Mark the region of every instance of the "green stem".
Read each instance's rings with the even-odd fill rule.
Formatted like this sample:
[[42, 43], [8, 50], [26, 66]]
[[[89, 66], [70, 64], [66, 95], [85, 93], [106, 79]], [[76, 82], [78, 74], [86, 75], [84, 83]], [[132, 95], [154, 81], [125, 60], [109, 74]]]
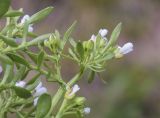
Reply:
[[[84, 71], [84, 68], [81, 68], [80, 72], [72, 79], [66, 84], [71, 87], [72, 86], [80, 80], [82, 75]], [[64, 99], [60, 108], [60, 109], [57, 114], [55, 118], [61, 118], [64, 114], [64, 109], [66, 108], [67, 104], [67, 99]]]
[[[54, 108], [63, 96], [65, 92], [65, 90], [61, 87], [60, 87], [55, 95], [52, 100], [52, 103], [51, 108], [47, 115], [46, 114], [47, 118], [52, 112]], [[83, 73], [84, 69], [85, 68], [81, 68], [80, 72], [76, 75], [74, 76], [76, 77], [72, 77], [74, 78], [70, 80], [67, 84], [69, 86], [71, 86], [75, 84], [81, 77]], [[59, 109], [61, 109], [60, 112], [62, 112], [64, 108], [65, 105], [63, 105], [67, 103], [63, 102], [61, 107], [63, 107]], [[57, 115], [62, 114], [58, 112]], [[61, 118], [58, 116], [56, 116], [56, 118]]]
[[61, 87], [60, 87], [55, 95], [52, 100], [52, 103], [51, 108], [47, 115], [46, 114], [47, 117], [50, 116], [50, 115], [52, 112], [54, 108], [62, 97], [64, 93], [64, 89]]

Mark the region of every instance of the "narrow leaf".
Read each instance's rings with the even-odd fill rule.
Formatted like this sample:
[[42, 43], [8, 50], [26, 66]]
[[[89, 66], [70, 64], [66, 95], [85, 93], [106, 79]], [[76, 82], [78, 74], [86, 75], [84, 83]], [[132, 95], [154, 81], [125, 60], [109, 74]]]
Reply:
[[42, 42], [50, 37], [51, 34], [46, 34], [42, 35], [36, 38], [31, 41], [26, 43], [27, 46], [35, 45]]
[[64, 45], [66, 43], [69, 38], [75, 27], [77, 22], [75, 21], [69, 28], [65, 33], [63, 38], [64, 42]]
[[18, 45], [14, 40], [13, 38], [5, 37], [7, 36], [0, 35], [0, 39], [1, 39], [8, 45], [13, 47], [17, 47]]
[[23, 14], [23, 12], [21, 11], [15, 10], [11, 10], [7, 12], [3, 17], [13, 17], [22, 16]]
[[1, 17], [8, 11], [11, 1], [12, 0], [0, 0], [0, 17]]
[[13, 88], [15, 91], [17, 95], [18, 96], [22, 98], [27, 98], [31, 97], [31, 95], [30, 91], [27, 90], [23, 88], [14, 86]]
[[51, 100], [51, 96], [45, 93], [46, 94], [41, 95], [38, 100], [37, 108], [36, 113], [36, 118], [45, 118], [45, 117], [49, 111], [51, 107], [51, 102], [52, 104]]
[[29, 24], [32, 24], [40, 21], [47, 17], [53, 10], [53, 7], [48, 7], [44, 9], [31, 16], [29, 20]]
[[78, 42], [76, 46], [76, 49], [81, 59], [83, 59], [84, 55], [84, 51], [83, 44], [80, 42]]
[[0, 61], [2, 61], [4, 63], [12, 65], [13, 63], [13, 62], [8, 56], [0, 54]]
[[121, 30], [122, 23], [119, 23], [115, 28], [112, 33], [109, 41], [106, 48], [108, 48], [114, 44], [117, 40], [120, 34]]
[[38, 67], [40, 68], [44, 59], [44, 53], [45, 52], [41, 51], [38, 56], [37, 63]]
[[23, 57], [12, 53], [8, 53], [7, 55], [14, 61], [21, 64], [28, 66], [29, 66], [29, 64]]

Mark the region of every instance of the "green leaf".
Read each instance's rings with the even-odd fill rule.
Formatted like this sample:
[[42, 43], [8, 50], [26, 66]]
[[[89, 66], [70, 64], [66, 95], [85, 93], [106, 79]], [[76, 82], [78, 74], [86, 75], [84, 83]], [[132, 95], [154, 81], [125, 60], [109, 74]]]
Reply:
[[115, 28], [112, 33], [109, 41], [106, 47], [107, 48], [108, 48], [113, 45], [114, 45], [114, 44], [117, 40], [120, 34], [121, 30], [122, 23], [119, 23]]
[[11, 53], [6, 54], [14, 61], [21, 64], [29, 67], [29, 63], [21, 56]]
[[0, 17], [1, 17], [8, 11], [11, 1], [12, 0], [0, 0]]
[[26, 46], [36, 45], [36, 44], [40, 43], [49, 38], [51, 34], [49, 33], [50, 34], [45, 34], [38, 37], [29, 42], [26, 43]]
[[17, 95], [18, 96], [22, 98], [27, 98], [31, 97], [31, 95], [30, 91], [27, 90], [23, 88], [14, 86], [13, 88], [15, 91], [15, 92]]
[[76, 46], [76, 49], [81, 59], [83, 59], [84, 55], [84, 51], [83, 44], [80, 42], [78, 42]]
[[37, 62], [38, 68], [40, 68], [44, 59], [44, 53], [45, 52], [41, 51], [38, 56]]
[[91, 70], [88, 77], [88, 83], [92, 83], [94, 79], [95, 75], [95, 71], [93, 71]]
[[2, 61], [4, 63], [12, 65], [13, 63], [13, 62], [8, 56], [0, 54], [0, 61]]
[[[14, 83], [15, 82], [19, 79], [20, 81], [24, 75], [26, 70], [26, 66], [23, 65], [22, 64], [16, 73], [13, 79]], [[24, 79], [24, 78], [23, 77], [23, 79]]]
[[26, 51], [27, 54], [31, 59], [34, 63], [37, 63], [37, 60], [38, 54], [32, 53], [33, 52]]
[[7, 83], [5, 82], [9, 82], [12, 81], [8, 79], [10, 79], [10, 75], [14, 74], [13, 73], [13, 66], [11, 65], [6, 65], [4, 76], [1, 83], [2, 84]]
[[64, 42], [64, 45], [66, 43], [69, 38], [75, 27], [77, 22], [75, 21], [69, 28], [65, 33], [63, 38]]
[[13, 17], [22, 16], [24, 13], [22, 11], [16, 10], [10, 10], [2, 17]]
[[32, 79], [28, 81], [26, 85], [27, 85], [26, 89], [28, 90], [32, 90], [36, 88], [34, 87], [38, 87], [36, 86], [38, 85], [40, 81], [39, 76], [40, 78], [41, 73], [36, 74], [33, 78], [30, 78]]
[[44, 94], [39, 97], [36, 111], [36, 118], [45, 118], [45, 117], [49, 111], [51, 107], [52, 101], [51, 96], [45, 93], [46, 94]]
[[8, 45], [12, 47], [17, 47], [18, 45], [14, 40], [13, 38], [5, 37], [7, 36], [0, 35], [0, 39], [1, 39]]
[[47, 17], [53, 10], [53, 7], [48, 7], [44, 9], [31, 16], [28, 22], [30, 23], [28, 24], [32, 24], [40, 21]]

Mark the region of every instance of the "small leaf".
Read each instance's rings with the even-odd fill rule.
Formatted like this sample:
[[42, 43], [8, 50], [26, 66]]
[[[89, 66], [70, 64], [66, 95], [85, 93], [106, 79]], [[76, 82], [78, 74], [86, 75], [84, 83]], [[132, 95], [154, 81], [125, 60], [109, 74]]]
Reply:
[[7, 82], [8, 82], [12, 81], [10, 79], [10, 75], [14, 74], [13, 73], [13, 66], [11, 65], [6, 65], [5, 70], [4, 76], [2, 80], [1, 84], [3, 84]]
[[28, 51], [26, 51], [27, 54], [31, 59], [35, 64], [37, 61], [38, 54], [33, 53]]
[[12, 0], [0, 0], [0, 17], [1, 17], [8, 11], [11, 1]]
[[[21, 65], [17, 72], [16, 73], [13, 79], [13, 80], [15, 83], [18, 79], [21, 80], [25, 73], [26, 67], [27, 66]], [[24, 78], [23, 77], [23, 79], [24, 79]]]
[[37, 108], [36, 113], [36, 118], [45, 118], [45, 117], [49, 111], [51, 107], [52, 99], [51, 101], [51, 96], [45, 93], [46, 94], [41, 95], [38, 100]]
[[15, 91], [17, 95], [18, 96], [22, 98], [27, 98], [31, 97], [31, 95], [30, 91], [27, 90], [23, 88], [14, 86], [13, 88]]
[[81, 59], [83, 59], [84, 55], [84, 50], [83, 46], [81, 42], [78, 42], [76, 46], [76, 49]]
[[1, 39], [8, 45], [12, 47], [17, 47], [18, 45], [14, 40], [13, 38], [5, 37], [7, 36], [0, 35], [0, 39]]
[[63, 38], [64, 42], [64, 45], [66, 43], [69, 38], [75, 27], [77, 22], [75, 21], [65, 33]]
[[4, 63], [12, 65], [13, 63], [13, 62], [8, 56], [0, 54], [0, 61], [2, 61]]
[[115, 28], [112, 33], [109, 41], [106, 47], [107, 48], [108, 48], [114, 44], [117, 40], [120, 34], [121, 30], [122, 23], [119, 23]]
[[28, 22], [30, 23], [28, 24], [32, 24], [40, 21], [47, 17], [53, 10], [53, 7], [48, 7], [44, 9], [31, 16]]
[[22, 16], [23, 14], [23, 12], [21, 11], [15, 10], [11, 10], [7, 12], [3, 17], [13, 17]]
[[41, 73], [36, 74], [33, 78], [30, 78], [32, 79], [28, 82], [27, 82], [26, 86], [27, 85], [26, 89], [27, 87], [27, 90], [31, 90], [36, 89], [34, 88], [38, 86], [36, 85], [38, 85], [40, 81], [39, 76], [40, 78]]
[[44, 59], [44, 53], [45, 52], [41, 51], [38, 56], [37, 63], [38, 67], [40, 68]]
[[14, 61], [23, 65], [25, 65], [29, 67], [29, 63], [23, 58], [24, 57], [11, 53], [6, 54]]
[[91, 70], [88, 77], [88, 83], [92, 83], [94, 79], [95, 75], [95, 71], [93, 71]]
[[40, 43], [49, 38], [51, 34], [45, 34], [43, 35], [42, 35], [36, 38], [31, 41], [26, 43], [26, 46], [36, 45], [36, 44]]

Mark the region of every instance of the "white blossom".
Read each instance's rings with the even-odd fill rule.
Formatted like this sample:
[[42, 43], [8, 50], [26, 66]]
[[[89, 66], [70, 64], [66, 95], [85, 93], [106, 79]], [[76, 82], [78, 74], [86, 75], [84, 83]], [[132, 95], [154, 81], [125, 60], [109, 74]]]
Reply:
[[40, 96], [45, 93], [47, 93], [47, 89], [44, 87], [40, 87], [42, 88], [36, 89], [36, 91], [34, 95], [35, 97]]
[[80, 90], [80, 88], [77, 84], [73, 86], [72, 89], [71, 93], [68, 95], [71, 96], [73, 95]]
[[26, 82], [22, 81], [18, 81], [20, 82], [16, 82], [15, 86], [24, 88], [26, 84]]
[[121, 54], [126, 54], [132, 51], [133, 51], [133, 44], [130, 42], [129, 42], [125, 44], [121, 47], [118, 47]]
[[40, 89], [42, 86], [42, 82], [40, 82], [35, 89], [36, 90]]
[[38, 101], [39, 97], [36, 97], [34, 100], [33, 105], [36, 106]]
[[90, 39], [91, 40], [94, 42], [95, 42], [97, 37], [93, 34]]
[[[29, 21], [30, 17], [29, 15], [25, 15], [21, 20], [21, 22], [19, 23], [24, 24], [28, 19]], [[33, 32], [33, 25], [31, 23], [28, 28], [28, 32]]]
[[24, 24], [28, 19], [29, 21], [30, 17], [29, 15], [27, 15], [23, 16], [23, 18], [21, 20], [21, 24]]
[[28, 28], [28, 32], [33, 32], [33, 25], [31, 23]]
[[103, 38], [107, 35], [108, 31], [107, 29], [101, 29], [100, 28], [99, 33], [101, 36], [102, 38], [103, 36]]
[[84, 114], [86, 114], [86, 115], [90, 113], [91, 109], [89, 107], [85, 107], [87, 108], [84, 108]]

